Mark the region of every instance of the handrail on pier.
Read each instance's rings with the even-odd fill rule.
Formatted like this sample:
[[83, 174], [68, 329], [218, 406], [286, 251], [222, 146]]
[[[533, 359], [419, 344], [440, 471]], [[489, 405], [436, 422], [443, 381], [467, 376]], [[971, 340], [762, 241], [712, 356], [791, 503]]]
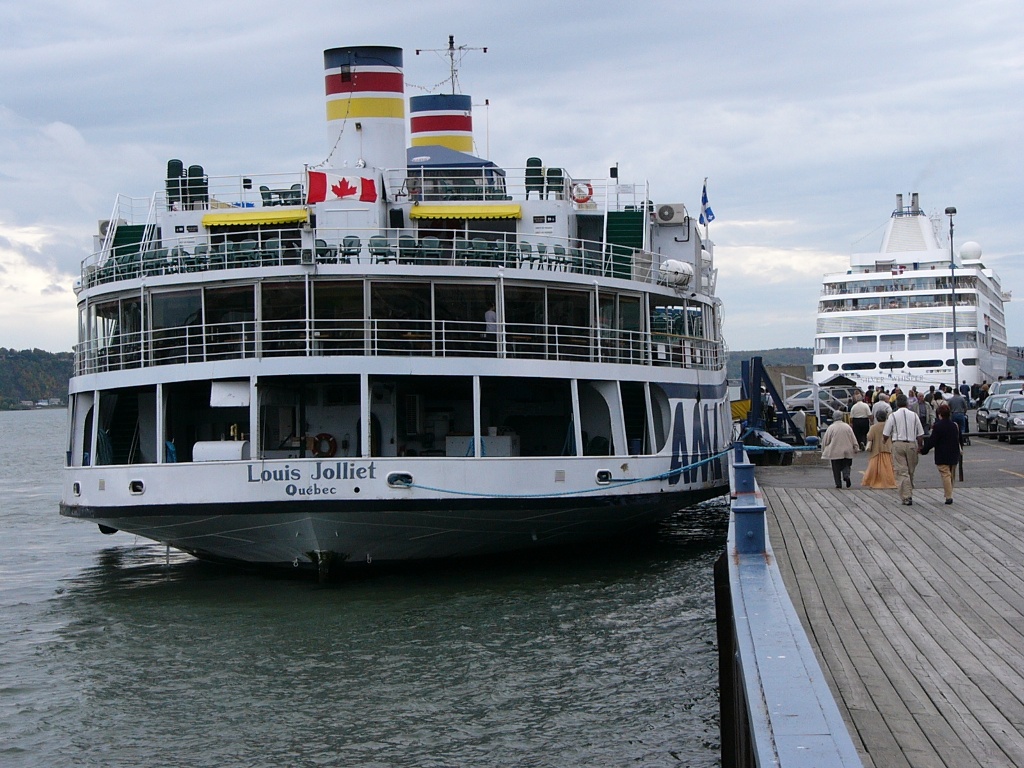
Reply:
[[772, 765], [782, 768], [819, 768], [823, 766], [863, 766], [860, 758], [783, 583], [766, 534], [765, 507], [743, 445], [738, 441], [730, 458], [731, 514], [727, 549], [715, 565], [716, 608], [720, 662], [722, 768], [749, 768]]

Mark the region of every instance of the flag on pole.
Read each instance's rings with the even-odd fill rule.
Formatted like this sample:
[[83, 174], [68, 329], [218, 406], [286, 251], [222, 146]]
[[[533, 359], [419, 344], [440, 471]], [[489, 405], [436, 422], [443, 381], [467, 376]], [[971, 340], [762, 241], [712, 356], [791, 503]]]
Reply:
[[706, 179], [705, 177], [701, 199], [701, 209], [699, 219], [699, 224], [706, 226], [715, 219], [714, 213], [708, 203], [707, 186]]
[[309, 171], [307, 189], [307, 204], [312, 204], [328, 200], [347, 199], [352, 199], [364, 202], [376, 202], [378, 198], [375, 179], [355, 176], [345, 176], [341, 174]]

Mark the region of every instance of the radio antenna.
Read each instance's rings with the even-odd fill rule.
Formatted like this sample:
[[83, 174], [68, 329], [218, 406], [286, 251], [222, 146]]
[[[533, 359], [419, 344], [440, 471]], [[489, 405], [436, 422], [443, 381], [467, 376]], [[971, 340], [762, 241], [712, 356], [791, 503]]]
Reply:
[[459, 92], [458, 74], [458, 70], [465, 55], [471, 51], [480, 51], [487, 53], [488, 47], [476, 48], [461, 45], [456, 47], [454, 41], [454, 35], [449, 35], [447, 49], [415, 49], [416, 56], [423, 52], [431, 52], [448, 57], [450, 66], [450, 81], [453, 95]]

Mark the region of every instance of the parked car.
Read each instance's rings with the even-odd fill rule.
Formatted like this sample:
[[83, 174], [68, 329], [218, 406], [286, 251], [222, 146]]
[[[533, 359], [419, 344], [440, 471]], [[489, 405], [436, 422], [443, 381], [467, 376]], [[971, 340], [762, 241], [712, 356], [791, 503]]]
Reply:
[[995, 422], [998, 414], [999, 408], [1013, 395], [1005, 394], [997, 394], [995, 395], [989, 395], [978, 408], [976, 412], [976, 423], [977, 427], [976, 431], [983, 434], [988, 437], [996, 437], [996, 426]]
[[1020, 394], [1024, 388], [1024, 380], [1016, 379], [1008, 379], [994, 382], [990, 386], [989, 391], [989, 395], [1000, 394]]
[[1015, 395], [1009, 397], [1003, 404], [997, 413], [996, 422], [997, 435], [999, 440], [1014, 443], [1020, 438], [1024, 438], [1024, 395]]
[[[854, 390], [846, 387], [820, 387], [818, 393], [818, 397], [820, 404], [820, 413], [823, 418], [831, 418], [835, 410], [840, 406], [848, 411]], [[805, 388], [785, 399], [786, 410], [793, 411], [814, 411], [813, 388]]]

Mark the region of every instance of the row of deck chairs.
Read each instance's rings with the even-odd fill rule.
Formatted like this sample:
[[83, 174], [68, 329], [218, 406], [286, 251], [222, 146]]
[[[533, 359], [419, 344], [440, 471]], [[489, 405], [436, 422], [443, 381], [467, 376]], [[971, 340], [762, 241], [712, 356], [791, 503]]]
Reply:
[[[315, 240], [315, 258], [318, 263], [388, 263], [493, 267], [500, 266], [580, 272], [591, 271], [586, 259], [579, 248], [523, 241], [518, 244], [497, 240], [456, 238], [453, 242], [442, 242], [439, 238], [430, 236], [417, 240], [411, 236], [400, 236], [394, 243], [383, 235], [370, 236], [365, 250], [361, 238], [349, 234], [337, 246], [320, 239]], [[261, 244], [254, 238], [241, 241], [211, 246], [198, 243], [190, 253], [183, 248], [136, 250], [109, 258], [94, 274], [91, 283], [101, 283], [137, 277], [224, 269], [299, 264], [303, 256], [296, 242], [270, 238]]]

